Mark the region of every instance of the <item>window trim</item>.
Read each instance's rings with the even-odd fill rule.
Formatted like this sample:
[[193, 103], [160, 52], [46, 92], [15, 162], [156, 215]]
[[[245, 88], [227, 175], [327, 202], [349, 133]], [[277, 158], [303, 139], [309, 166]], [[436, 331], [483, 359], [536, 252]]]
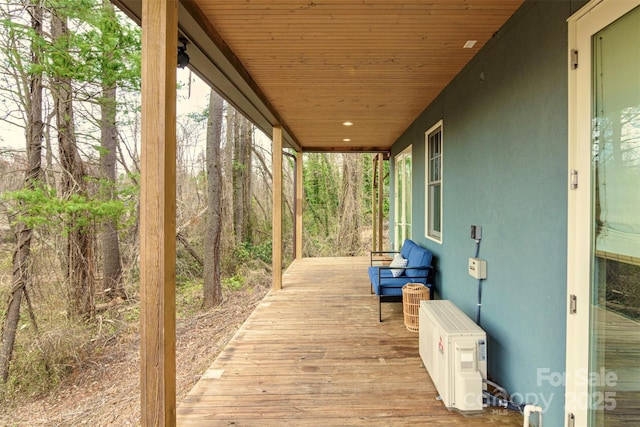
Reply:
[[[444, 192], [443, 157], [444, 140], [443, 133], [443, 120], [442, 118], [425, 132], [425, 237], [431, 240], [441, 244], [443, 240], [443, 196]], [[431, 150], [430, 137], [439, 132], [440, 134], [439, 169], [439, 180], [431, 181]], [[432, 201], [430, 196], [432, 187], [438, 185], [440, 188], [440, 204], [439, 208], [440, 228], [439, 232], [434, 232], [431, 221]]]

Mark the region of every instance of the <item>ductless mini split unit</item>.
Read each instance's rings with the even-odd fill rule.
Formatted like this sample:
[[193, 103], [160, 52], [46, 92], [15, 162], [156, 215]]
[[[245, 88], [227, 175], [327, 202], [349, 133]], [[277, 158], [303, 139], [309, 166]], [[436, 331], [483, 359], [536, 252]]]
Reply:
[[449, 300], [434, 300], [421, 302], [419, 313], [419, 352], [423, 362], [435, 385], [442, 401], [448, 409], [463, 412], [483, 411], [483, 392], [486, 388], [487, 366], [487, 356], [486, 333]]

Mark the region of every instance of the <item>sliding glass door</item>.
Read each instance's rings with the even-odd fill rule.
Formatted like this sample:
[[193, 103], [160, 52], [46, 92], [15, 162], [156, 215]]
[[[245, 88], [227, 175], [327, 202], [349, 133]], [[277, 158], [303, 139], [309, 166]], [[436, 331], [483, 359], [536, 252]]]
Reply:
[[575, 39], [570, 84], [573, 127], [570, 122], [570, 163], [572, 170], [571, 189], [569, 193], [569, 240], [566, 391], [567, 425], [601, 427], [636, 425], [640, 417], [640, 1], [605, 0], [590, 3], [575, 24]]
[[594, 426], [615, 426], [640, 421], [640, 98], [640, 7], [618, 19], [592, 36], [593, 89], [592, 94], [592, 175], [593, 229], [591, 331], [591, 350], [590, 371], [597, 375], [591, 385], [590, 424]]

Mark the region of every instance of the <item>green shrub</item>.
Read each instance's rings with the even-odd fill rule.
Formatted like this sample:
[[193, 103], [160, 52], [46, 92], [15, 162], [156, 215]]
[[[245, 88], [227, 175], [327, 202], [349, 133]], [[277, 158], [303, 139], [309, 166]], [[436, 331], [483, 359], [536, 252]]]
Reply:
[[247, 280], [240, 274], [237, 274], [231, 277], [222, 279], [222, 283], [223, 289], [231, 291], [236, 291], [241, 290]]
[[272, 252], [272, 241], [267, 241], [257, 245], [255, 245], [249, 242], [244, 242], [237, 246], [234, 252], [234, 256], [240, 263], [256, 259], [258, 259], [268, 264], [271, 264]]
[[23, 395], [36, 396], [47, 392], [53, 389], [80, 364], [87, 355], [91, 334], [90, 328], [85, 325], [68, 322], [63, 322], [54, 327], [50, 324], [46, 331], [38, 335], [30, 331], [21, 335], [21, 339], [16, 341], [9, 379], [3, 387], [1, 394], [4, 401], [16, 395]]
[[177, 283], [176, 294], [176, 314], [177, 318], [184, 318], [194, 314], [201, 310], [203, 297], [203, 287], [202, 280], [198, 279], [194, 279], [192, 280], [183, 280]]

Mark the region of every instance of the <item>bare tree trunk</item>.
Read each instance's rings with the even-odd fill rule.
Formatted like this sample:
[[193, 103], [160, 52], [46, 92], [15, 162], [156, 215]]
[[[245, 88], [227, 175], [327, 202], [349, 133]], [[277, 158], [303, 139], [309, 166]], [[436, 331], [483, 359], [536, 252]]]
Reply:
[[242, 200], [243, 202], [242, 211], [243, 221], [242, 219], [243, 228], [242, 226], [243, 241], [253, 243], [251, 216], [252, 208], [251, 199], [253, 180], [253, 166], [252, 162], [253, 140], [253, 124], [247, 119], [243, 117], [243, 139], [241, 155], [243, 160], [242, 161], [244, 166], [243, 171], [242, 189], [243, 195]]
[[246, 118], [239, 114], [235, 114], [234, 129], [236, 133], [233, 162], [233, 195], [234, 217], [234, 227], [236, 240], [236, 244], [251, 241], [248, 231], [249, 227], [251, 180], [251, 158], [252, 136], [251, 124]]
[[[117, 130], [115, 121], [116, 97], [116, 88], [114, 84], [109, 87], [103, 87], [103, 99], [101, 107], [102, 120], [101, 133], [102, 146], [100, 162], [101, 170], [105, 180], [109, 197], [113, 200], [115, 199], [116, 174]], [[115, 219], [108, 219], [103, 223], [102, 242], [103, 277], [103, 288], [109, 298], [126, 297], [122, 279], [122, 268], [117, 223]]]
[[346, 255], [354, 255], [360, 250], [360, 237], [359, 233], [361, 218], [360, 195], [360, 190], [362, 178], [361, 163], [361, 157], [357, 154], [343, 154], [342, 192], [340, 200], [340, 208], [339, 212], [340, 218], [338, 239], [339, 247], [346, 251]]
[[53, 126], [51, 125], [53, 117], [55, 113], [50, 111], [44, 122], [43, 127], [43, 148], [45, 152], [44, 157], [45, 162], [44, 165], [44, 169], [42, 172], [42, 183], [52, 188], [56, 188], [56, 182], [55, 173], [53, 165], [53, 151], [51, 143], [51, 129]]
[[204, 266], [203, 305], [208, 308], [218, 305], [222, 302], [221, 279], [220, 267], [221, 263], [222, 204], [222, 162], [220, 149], [223, 113], [223, 99], [211, 89], [210, 97], [209, 116], [207, 130], [206, 160], [207, 180], [207, 200], [208, 206], [204, 242], [205, 255], [204, 260]]
[[179, 233], [176, 234], [176, 240], [181, 243], [187, 251], [194, 259], [200, 266], [204, 266], [205, 264], [203, 259], [199, 256], [197, 252], [191, 245], [187, 239], [183, 234], [179, 232]]
[[222, 169], [223, 183], [223, 193], [222, 214], [223, 228], [222, 245], [224, 253], [232, 253], [235, 249], [234, 211], [233, 182], [234, 156], [234, 150], [236, 137], [234, 124], [235, 118], [238, 114], [233, 107], [227, 108], [226, 123], [225, 143], [223, 155], [223, 165]]
[[234, 115], [233, 125], [234, 135], [234, 141], [232, 165], [232, 183], [233, 187], [232, 191], [233, 221], [233, 225], [236, 245], [240, 244], [244, 241], [243, 228], [243, 221], [244, 217], [243, 212], [243, 196], [244, 194], [242, 190], [243, 176], [245, 166], [243, 163], [242, 150], [244, 143], [244, 137], [242, 133], [242, 123], [243, 119], [242, 115], [236, 112]]
[[[18, 323], [20, 318], [20, 308], [23, 295], [26, 295], [26, 288], [31, 279], [29, 269], [30, 251], [32, 231], [25, 223], [19, 223], [16, 227], [17, 245], [13, 255], [13, 264], [12, 287], [9, 296], [6, 316], [2, 329], [2, 345], [0, 349], [0, 380], [5, 384], [8, 378], [10, 361], [12, 357]], [[26, 127], [27, 155], [28, 167], [25, 175], [24, 188], [34, 189], [41, 175], [41, 153], [43, 132], [42, 109], [42, 75], [38, 71], [29, 76], [29, 94], [25, 104], [27, 108], [26, 114], [27, 120]], [[42, 31], [43, 9], [37, 1], [28, 6], [31, 16], [31, 25], [34, 32], [34, 38], [40, 38]], [[37, 47], [38, 43], [35, 39], [31, 46], [32, 63], [38, 65], [41, 61], [41, 56]]]
[[[67, 259], [67, 270], [66, 274], [70, 288], [69, 315], [72, 317], [93, 318], [95, 308], [94, 297], [95, 291], [94, 286], [92, 253], [93, 237], [89, 226], [80, 224], [79, 217], [72, 217], [67, 225], [68, 230]], [[68, 197], [74, 194], [86, 194], [86, 189], [84, 165], [76, 145], [71, 82], [70, 77], [62, 76], [53, 76], [51, 90], [55, 108], [62, 175], [61, 184], [63, 197]], [[66, 17], [59, 16], [53, 11], [52, 16], [51, 32], [54, 43], [69, 36]], [[56, 52], [60, 55], [67, 55], [69, 52]]]
[[[101, 138], [100, 165], [102, 174], [106, 182], [108, 192], [111, 200], [115, 200], [117, 150], [116, 103], [116, 84], [110, 76], [104, 75], [102, 85], [101, 118]], [[111, 298], [121, 297], [125, 299], [126, 295], [122, 279], [122, 268], [117, 224], [115, 219], [108, 219], [103, 224], [102, 240], [103, 286], [107, 296]], [[108, 12], [113, 13], [113, 4], [108, 0], [103, 0], [102, 5]], [[109, 61], [109, 55], [107, 54], [105, 61]]]

